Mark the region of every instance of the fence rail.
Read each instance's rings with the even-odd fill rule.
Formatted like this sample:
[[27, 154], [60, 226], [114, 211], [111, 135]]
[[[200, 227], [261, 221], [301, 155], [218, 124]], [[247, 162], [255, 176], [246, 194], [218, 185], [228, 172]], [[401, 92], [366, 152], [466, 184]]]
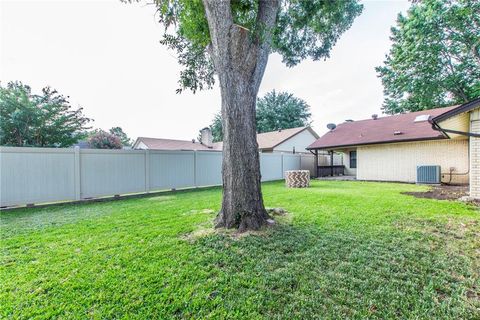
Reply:
[[[62, 201], [71, 201], [99, 197], [135, 193], [145, 193], [170, 189], [220, 185], [222, 181], [221, 175], [222, 153], [215, 151], [171, 151], [149, 150], [119, 150], [36, 148], [0, 147], [0, 207]], [[316, 169], [313, 156], [297, 154], [260, 153], [260, 162], [262, 181], [282, 180], [285, 170], [302, 169], [310, 170], [313, 176]]]

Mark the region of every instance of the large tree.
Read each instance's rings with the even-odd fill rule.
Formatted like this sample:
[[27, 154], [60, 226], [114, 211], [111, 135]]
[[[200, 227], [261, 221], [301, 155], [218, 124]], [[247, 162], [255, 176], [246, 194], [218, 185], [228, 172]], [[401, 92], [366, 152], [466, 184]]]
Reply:
[[392, 114], [410, 111], [416, 111], [444, 106], [459, 103], [463, 103], [480, 96], [480, 1], [475, 0], [425, 0], [414, 3], [405, 15], [399, 14], [396, 27], [391, 28], [393, 45], [382, 66], [376, 69], [384, 87], [385, 100], [383, 107], [385, 113]]
[[49, 87], [43, 88], [41, 94], [33, 94], [30, 87], [19, 82], [9, 82], [6, 87], [0, 86], [0, 145], [17, 146], [21, 147], [25, 146], [40, 147], [68, 147], [75, 143], [86, 136], [87, 125], [90, 119], [85, 117], [82, 113], [82, 108], [76, 109], [72, 109], [67, 98]]
[[267, 223], [268, 216], [263, 204], [260, 181], [259, 157], [256, 138], [255, 105], [258, 91], [270, 53], [275, 52], [280, 54], [287, 66], [294, 66], [307, 57], [316, 60], [328, 57], [331, 49], [342, 33], [350, 27], [355, 17], [360, 14], [362, 7], [356, 0], [328, 1], [292, 0], [156, 0], [159, 20], [165, 27], [165, 34], [162, 43], [177, 51], [179, 63], [185, 67], [180, 76], [180, 91], [187, 88], [194, 91], [199, 89], [210, 88], [214, 82], [214, 73], [218, 77], [221, 93], [221, 105], [222, 125], [224, 134], [222, 175], [223, 179], [223, 192], [222, 207], [216, 219], [216, 227], [237, 228], [240, 232], [250, 229], [258, 229]]
[[[256, 120], [257, 132], [261, 133], [273, 131], [280, 129], [286, 129], [298, 127], [307, 126], [311, 124], [309, 106], [303, 99], [298, 98], [287, 92], [277, 92], [274, 90], [262, 97], [257, 99], [256, 110]], [[210, 126], [213, 136], [214, 142], [223, 141], [222, 122], [222, 118], [220, 113], [216, 114]]]

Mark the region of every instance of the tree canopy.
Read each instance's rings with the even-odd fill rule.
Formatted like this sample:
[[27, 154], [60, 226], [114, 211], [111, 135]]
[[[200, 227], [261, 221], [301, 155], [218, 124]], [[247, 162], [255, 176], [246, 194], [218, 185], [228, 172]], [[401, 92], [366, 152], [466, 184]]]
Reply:
[[[286, 129], [298, 127], [307, 126], [311, 124], [311, 113], [309, 112], [310, 106], [303, 100], [294, 96], [290, 93], [286, 92], [277, 92], [273, 90], [257, 100], [256, 109], [256, 122], [257, 132], [261, 133], [273, 131], [280, 129]], [[223, 141], [221, 114], [217, 113], [210, 126], [212, 133], [214, 142]]]
[[85, 117], [82, 112], [82, 108], [74, 110], [70, 105], [68, 98], [60, 94], [55, 90], [49, 87], [43, 88], [41, 94], [33, 94], [30, 87], [20, 82], [9, 82], [6, 87], [0, 86], [0, 145], [16, 146], [47, 147], [69, 147], [86, 136], [87, 124], [91, 119]]
[[133, 140], [129, 138], [127, 134], [125, 133], [121, 127], [113, 127], [109, 129], [109, 133], [114, 135], [118, 137], [120, 140], [123, 146], [129, 146], [133, 145]]
[[[328, 58], [331, 50], [342, 33], [350, 27], [355, 17], [361, 13], [363, 6], [355, 0], [329, 1], [295, 0], [287, 0], [281, 1], [280, 9], [277, 15], [273, 30], [266, 30], [264, 23], [259, 15], [259, 4], [263, 1], [253, 0], [231, 0], [231, 11], [234, 24], [248, 31], [253, 41], [269, 42], [270, 52], [275, 52], [281, 55], [285, 64], [290, 67], [298, 64], [304, 59], [309, 58], [316, 60]], [[202, 0], [155, 0], [159, 22], [165, 26], [165, 31], [161, 43], [176, 51], [179, 64], [183, 66], [180, 76], [178, 93], [187, 88], [194, 91], [211, 88], [215, 81], [214, 76], [215, 72], [212, 60], [212, 50], [210, 32]], [[123, 0], [130, 2], [135, 0]]]
[[406, 15], [399, 14], [396, 27], [391, 29], [393, 45], [382, 66], [376, 68], [384, 86], [385, 98], [383, 108], [385, 113], [392, 114], [410, 111], [416, 111], [466, 102], [480, 96], [480, 2], [472, 0], [424, 0], [413, 4]]
[[294, 96], [290, 93], [286, 92], [277, 93], [274, 89], [263, 97], [258, 99], [256, 108], [257, 108], [256, 118], [257, 124], [257, 129], [259, 133], [274, 131], [280, 129], [286, 129], [298, 127], [307, 126], [311, 124], [311, 113], [309, 112], [310, 106], [303, 100]]

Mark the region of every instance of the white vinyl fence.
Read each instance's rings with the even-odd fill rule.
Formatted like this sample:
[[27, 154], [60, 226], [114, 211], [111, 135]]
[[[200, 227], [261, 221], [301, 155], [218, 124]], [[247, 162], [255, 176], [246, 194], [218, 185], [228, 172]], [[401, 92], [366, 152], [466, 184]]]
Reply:
[[[118, 150], [35, 148], [0, 147], [0, 207], [60, 201], [72, 201], [97, 197], [175, 189], [218, 185], [222, 183], [221, 173], [222, 153], [214, 151], [169, 151], [147, 150]], [[274, 154], [260, 153], [262, 181], [278, 180], [283, 178], [284, 171], [295, 169], [309, 169], [313, 175], [315, 169], [313, 156], [296, 154]]]

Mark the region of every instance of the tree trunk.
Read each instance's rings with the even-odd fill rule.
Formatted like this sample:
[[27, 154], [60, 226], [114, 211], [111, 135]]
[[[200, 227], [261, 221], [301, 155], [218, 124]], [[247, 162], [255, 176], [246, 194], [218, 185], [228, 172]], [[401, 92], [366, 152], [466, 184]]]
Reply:
[[222, 166], [223, 190], [222, 208], [216, 220], [217, 227], [238, 228], [240, 232], [251, 229], [256, 230], [266, 223], [268, 216], [264, 207], [261, 192], [261, 180], [258, 147], [256, 136], [255, 108], [257, 92], [252, 86], [248, 75], [231, 76], [234, 74], [228, 74], [221, 79], [222, 103], [222, 119], [224, 136], [223, 145], [223, 162]]
[[219, 78], [222, 100], [223, 156], [222, 172], [223, 184], [223, 191], [222, 208], [216, 219], [216, 227], [237, 228], [239, 232], [250, 230], [257, 230], [267, 223], [268, 215], [264, 207], [261, 190], [261, 180], [258, 147], [256, 139], [256, 100], [259, 87], [268, 60], [269, 48], [269, 41], [259, 41], [269, 37], [269, 31], [274, 25], [280, 2], [273, 0], [259, 1], [259, 9], [256, 22], [264, 27], [262, 37], [252, 34], [246, 29], [233, 23], [229, 1], [204, 0], [204, 4], [210, 32], [211, 42], [210, 52]]

